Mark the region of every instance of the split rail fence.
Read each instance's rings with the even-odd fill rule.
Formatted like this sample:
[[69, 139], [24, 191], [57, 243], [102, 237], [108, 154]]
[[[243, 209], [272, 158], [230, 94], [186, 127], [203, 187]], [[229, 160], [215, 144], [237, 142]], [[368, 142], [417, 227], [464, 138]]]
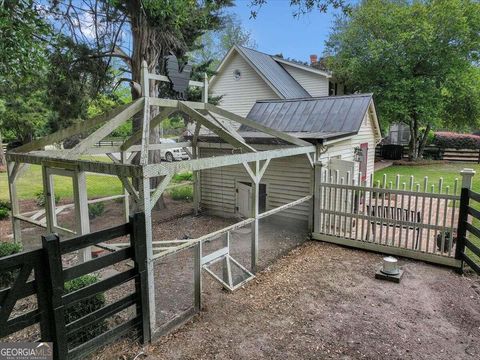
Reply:
[[[53, 354], [55, 359], [81, 359], [96, 349], [132, 331], [143, 342], [150, 341], [150, 334], [148, 318], [148, 299], [146, 266], [145, 219], [143, 212], [132, 216], [130, 222], [116, 227], [61, 241], [55, 233], [42, 237], [42, 248], [11, 255], [0, 260], [0, 273], [9, 272], [15, 276], [9, 287], [0, 290], [0, 336], [4, 342], [5, 337], [35, 325], [39, 326], [38, 340], [53, 343]], [[65, 267], [65, 255], [122, 236], [129, 236], [131, 244], [123, 249], [77, 265]], [[66, 291], [66, 283], [108, 267], [114, 274], [70, 292]], [[29, 297], [35, 297], [36, 308], [20, 315], [14, 305]], [[105, 298], [108, 291], [117, 289], [119, 294], [106, 304]], [[89, 308], [82, 314], [79, 309], [84, 308], [92, 303], [101, 305]], [[112, 266], [122, 263], [123, 270], [113, 270]], [[28, 307], [28, 302], [22, 305]]]

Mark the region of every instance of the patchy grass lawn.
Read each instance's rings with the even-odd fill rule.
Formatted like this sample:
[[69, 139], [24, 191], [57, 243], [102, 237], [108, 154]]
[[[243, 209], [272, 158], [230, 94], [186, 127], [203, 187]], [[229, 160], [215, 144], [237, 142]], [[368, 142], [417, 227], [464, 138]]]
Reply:
[[[123, 190], [120, 180], [116, 177], [91, 174], [87, 174], [87, 190], [89, 198], [94, 198], [110, 196], [121, 194]], [[37, 165], [31, 165], [27, 171], [18, 180], [17, 190], [20, 200], [36, 199], [36, 194], [43, 190], [41, 166]], [[72, 182], [70, 178], [61, 176], [54, 176], [54, 183], [55, 193], [62, 199], [70, 199], [73, 197], [72, 188]], [[7, 177], [7, 173], [0, 173], [0, 200], [9, 200], [9, 195]], [[171, 183], [179, 183], [192, 180], [192, 172], [183, 172], [175, 175]], [[110, 158], [99, 156], [88, 156], [83, 159], [105, 162], [110, 162]], [[191, 196], [193, 189], [187, 185], [176, 192], [180, 192], [186, 196]]]
[[[443, 194], [446, 190], [446, 186], [450, 187], [450, 194], [453, 192], [455, 179], [458, 178], [458, 194], [460, 191], [462, 178], [459, 172], [465, 168], [471, 168], [477, 172], [473, 178], [472, 187], [473, 191], [480, 193], [480, 164], [464, 163], [440, 163], [431, 165], [413, 166], [402, 165], [392, 166], [375, 172], [374, 177], [375, 183], [378, 181], [383, 182], [383, 174], [387, 174], [387, 184], [391, 181], [395, 185], [396, 174], [400, 175], [400, 183], [406, 182], [408, 188], [410, 180], [410, 176], [413, 175], [416, 183], [420, 183], [421, 191], [423, 191], [424, 177], [428, 175], [428, 192], [431, 191], [430, 186], [434, 184], [436, 193], [438, 189], [439, 178], [443, 178]], [[480, 239], [470, 235], [470, 239], [480, 247]], [[480, 210], [480, 203], [472, 201], [471, 205], [475, 208]], [[480, 229], [480, 220], [474, 219], [473, 224]], [[469, 252], [472, 257], [480, 264], [480, 258]]]
[[450, 194], [453, 190], [455, 178], [458, 178], [459, 184], [459, 190], [461, 186], [461, 178], [460, 171], [464, 168], [473, 168], [477, 173], [474, 178], [473, 185], [473, 190], [480, 193], [480, 164], [464, 163], [440, 163], [438, 164], [415, 166], [409, 166], [403, 165], [393, 166], [380, 170], [374, 174], [375, 183], [378, 179], [382, 183], [383, 174], [387, 174], [387, 183], [391, 181], [395, 184], [396, 175], [400, 174], [400, 183], [406, 182], [408, 188], [411, 174], [413, 175], [416, 183], [419, 183], [421, 187], [421, 191], [423, 191], [423, 185], [424, 177], [428, 175], [428, 180], [429, 186], [428, 191], [430, 191], [430, 187], [433, 183], [435, 186], [435, 193], [438, 189], [439, 178], [443, 178], [443, 192], [445, 192], [446, 185], [450, 187]]

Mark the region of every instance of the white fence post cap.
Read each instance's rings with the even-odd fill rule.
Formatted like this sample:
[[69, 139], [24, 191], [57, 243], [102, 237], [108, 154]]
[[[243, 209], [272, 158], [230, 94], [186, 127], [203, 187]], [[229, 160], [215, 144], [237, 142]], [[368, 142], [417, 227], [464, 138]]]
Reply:
[[462, 177], [462, 188], [468, 188], [470, 189], [472, 185], [472, 178], [476, 173], [476, 171], [470, 168], [465, 168], [461, 170], [460, 173]]

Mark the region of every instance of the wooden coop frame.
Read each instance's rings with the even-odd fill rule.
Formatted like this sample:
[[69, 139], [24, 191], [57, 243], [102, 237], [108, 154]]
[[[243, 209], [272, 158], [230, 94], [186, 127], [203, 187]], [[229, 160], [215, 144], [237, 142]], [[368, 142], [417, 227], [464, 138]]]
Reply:
[[[196, 262], [200, 267], [197, 272], [219, 258], [229, 256], [224, 252], [202, 258], [201, 245], [202, 241], [246, 225], [251, 224], [251, 272], [253, 276], [257, 268], [259, 219], [312, 199], [311, 195], [259, 215], [258, 201], [260, 181], [272, 159], [305, 154], [308, 158], [313, 170], [316, 159], [316, 150], [314, 145], [290, 135], [267, 127], [208, 103], [208, 80], [205, 74], [204, 82], [190, 81], [188, 85], [202, 88], [202, 102], [195, 102], [149, 97], [149, 86], [151, 81], [171, 82], [168, 77], [149, 72], [146, 62], [142, 63], [142, 97], [108, 112], [13, 149], [6, 154], [14, 236], [16, 242], [21, 242], [21, 223], [25, 222], [45, 228], [47, 232], [56, 232], [62, 235], [83, 235], [89, 232], [88, 203], [109, 200], [109, 198], [87, 200], [85, 173], [107, 174], [118, 177], [122, 183], [125, 195], [119, 195], [111, 198], [123, 198], [127, 219], [129, 214], [129, 200], [135, 211], [145, 212], [145, 229], [147, 241], [147, 260], [150, 312], [150, 328], [155, 324], [154, 259], [195, 246], [200, 249], [199, 258]], [[194, 183], [194, 210], [199, 211], [199, 171], [237, 164], [242, 164], [252, 181], [252, 204], [251, 215], [248, 219], [198, 239], [163, 241], [153, 241], [151, 212], [174, 175], [182, 171], [192, 171]], [[16, 185], [17, 179], [29, 164], [42, 165], [43, 187], [46, 198], [45, 212], [41, 213], [20, 213]], [[149, 144], [149, 131], [174, 112], [183, 112], [195, 122], [195, 131], [191, 141], [172, 144]], [[56, 174], [73, 177], [74, 203], [78, 225], [74, 232], [60, 227], [55, 222], [55, 204], [51, 176]], [[215, 134], [240, 152], [234, 154], [199, 159], [197, 143], [202, 126]], [[267, 134], [290, 145], [263, 151], [257, 150], [246, 142], [242, 137], [228, 122], [220, 121], [218, 116]], [[142, 128], [135, 132], [119, 146], [95, 147], [97, 143], [133, 116], [143, 111]], [[190, 160], [169, 163], [165, 162], [150, 164], [147, 157], [149, 151], [174, 147], [192, 148]], [[93, 131], [70, 150], [44, 150], [44, 146], [62, 143], [65, 139], [77, 134], [83, 134], [89, 131]], [[107, 154], [113, 162], [107, 163], [83, 160], [82, 155]], [[199, 273], [196, 277], [195, 293], [196, 309], [200, 307], [201, 282]], [[153, 176], [162, 178], [155, 189], [151, 189], [150, 180]], [[160, 107], [160, 113], [149, 121], [151, 107]], [[140, 164], [132, 164], [133, 156], [140, 153]], [[90, 259], [90, 254], [88, 250], [79, 257], [84, 261]], [[224, 286], [233, 291], [233, 285], [227, 281]], [[138, 188], [134, 188], [134, 180], [138, 184]]]

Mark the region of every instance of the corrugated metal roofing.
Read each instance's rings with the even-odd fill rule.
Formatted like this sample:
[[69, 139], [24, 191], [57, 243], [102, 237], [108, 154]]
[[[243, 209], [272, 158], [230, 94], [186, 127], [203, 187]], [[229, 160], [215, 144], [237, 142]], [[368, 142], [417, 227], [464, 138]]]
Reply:
[[310, 97], [309, 93], [278, 63], [274, 60], [272, 56], [247, 48], [241, 46], [237, 46], [238, 49], [266, 79], [285, 99], [302, 98]]
[[[372, 94], [354, 94], [356, 95], [337, 96], [284, 100], [265, 100], [257, 101], [246, 118], [248, 118], [273, 129], [289, 133], [306, 133], [310, 139], [314, 133], [316, 138], [327, 138], [343, 136], [351, 134], [356, 134], [359, 130], [372, 98]], [[242, 133], [249, 133], [255, 130], [242, 125], [238, 131]], [[304, 137], [298, 134], [297, 136]]]

